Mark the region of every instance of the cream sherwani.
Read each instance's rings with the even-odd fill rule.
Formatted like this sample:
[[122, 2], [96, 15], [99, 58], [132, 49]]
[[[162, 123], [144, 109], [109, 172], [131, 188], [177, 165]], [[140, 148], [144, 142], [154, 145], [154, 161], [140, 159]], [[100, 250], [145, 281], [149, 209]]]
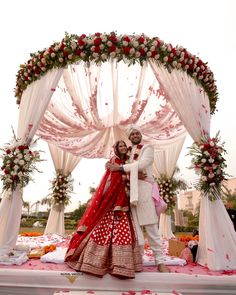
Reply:
[[131, 210], [134, 221], [135, 226], [137, 233], [140, 246], [143, 248], [144, 242], [143, 234], [142, 229], [142, 225], [146, 230], [148, 239], [150, 246], [153, 251], [157, 265], [158, 264], [163, 262], [162, 254], [162, 250], [160, 237], [158, 229], [158, 217], [155, 210], [154, 202], [152, 198], [152, 184], [146, 181], [138, 180], [138, 171], [144, 171], [147, 175], [147, 179], [153, 180], [152, 171], [152, 167], [154, 160], [154, 150], [151, 145], [147, 145], [143, 146], [141, 150], [137, 161], [133, 161], [133, 157], [136, 151], [137, 146], [134, 145], [132, 148], [130, 158], [130, 163], [123, 165], [124, 171], [126, 172], [130, 172], [130, 196]]

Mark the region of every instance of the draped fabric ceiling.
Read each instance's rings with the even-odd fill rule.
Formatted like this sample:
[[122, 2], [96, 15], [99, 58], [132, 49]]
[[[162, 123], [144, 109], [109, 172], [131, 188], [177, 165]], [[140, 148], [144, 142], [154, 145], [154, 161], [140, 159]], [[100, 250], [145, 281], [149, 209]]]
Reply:
[[37, 134], [47, 141], [55, 144], [62, 149], [79, 156], [89, 158], [106, 158], [110, 156], [111, 147], [117, 139], [122, 139], [127, 141], [125, 130], [128, 124], [137, 124], [142, 128], [144, 143], [150, 143], [157, 144], [169, 139], [180, 137], [182, 138], [185, 133], [185, 128], [181, 121], [172, 108], [157, 80], [149, 63], [143, 65], [137, 64], [130, 66], [121, 61], [112, 60], [114, 61], [102, 63], [101, 65], [82, 63], [70, 65], [64, 70], [58, 84], [53, 93], [52, 97], [38, 129]]

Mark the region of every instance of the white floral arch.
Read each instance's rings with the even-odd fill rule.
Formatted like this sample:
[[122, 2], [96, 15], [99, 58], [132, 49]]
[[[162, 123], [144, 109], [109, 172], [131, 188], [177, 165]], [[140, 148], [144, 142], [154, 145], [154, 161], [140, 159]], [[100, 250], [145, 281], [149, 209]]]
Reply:
[[[79, 36], [66, 34], [64, 39], [60, 42], [52, 44], [49, 48], [31, 55], [31, 59], [21, 67], [18, 72], [15, 92], [20, 108], [17, 136], [23, 144], [30, 144], [35, 134], [39, 135], [50, 144], [56, 170], [72, 172], [75, 161], [79, 162], [80, 157], [108, 157], [113, 143], [118, 139], [126, 139], [125, 129], [128, 124], [134, 123], [140, 126], [144, 135], [144, 141], [155, 144], [157, 159], [162, 158], [162, 164], [155, 162], [156, 175], [164, 173], [171, 177], [187, 131], [196, 142], [200, 142], [202, 136], [210, 133], [210, 115], [214, 113], [218, 96], [213, 74], [205, 63], [182, 47], [165, 43], [157, 37], [150, 38], [144, 35], [129, 35], [118, 36], [115, 32], [109, 34], [83, 35]], [[198, 262], [212, 269], [236, 269], [236, 237], [229, 217], [220, 198], [212, 202], [206, 197], [201, 200], [199, 253]], [[20, 222], [22, 202], [20, 196], [22, 192], [17, 189], [9, 196], [5, 195], [0, 208], [0, 226], [5, 229], [0, 234], [0, 246], [2, 250], [11, 248], [15, 245]], [[71, 153], [70, 164], [66, 165], [59, 160], [67, 152]], [[222, 217], [217, 229], [214, 225], [216, 213]], [[57, 162], [55, 154], [60, 155]]]

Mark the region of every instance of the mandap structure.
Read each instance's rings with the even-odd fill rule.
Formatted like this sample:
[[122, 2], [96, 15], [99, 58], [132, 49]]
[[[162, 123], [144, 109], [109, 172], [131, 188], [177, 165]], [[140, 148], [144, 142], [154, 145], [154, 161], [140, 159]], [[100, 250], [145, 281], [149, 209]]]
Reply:
[[[38, 155], [30, 150], [35, 134], [48, 142], [57, 175], [54, 184], [61, 182], [65, 187], [70, 185], [69, 176], [82, 157], [91, 158], [108, 158], [114, 142], [119, 139], [127, 140], [125, 132], [127, 125], [136, 124], [142, 129], [144, 142], [155, 145], [155, 175], [159, 178], [164, 175], [171, 180], [187, 131], [195, 142], [192, 149], [194, 167], [200, 175], [199, 188], [202, 192], [200, 211], [199, 231], [200, 237], [197, 263], [208, 267], [212, 270], [221, 270], [236, 269], [236, 233], [221, 199], [221, 182], [225, 179], [223, 149], [219, 142], [219, 137], [210, 137], [210, 120], [215, 111], [218, 95], [213, 74], [205, 62], [181, 46], [174, 47], [164, 42], [157, 37], [149, 37], [145, 35], [120, 35], [112, 33], [102, 33], [75, 35], [66, 34], [61, 42], [56, 42], [48, 48], [33, 54], [25, 64], [21, 65], [17, 75], [15, 93], [19, 107], [19, 119], [17, 132], [13, 146], [5, 153], [5, 157], [21, 153], [16, 161], [24, 160], [26, 154], [29, 160]], [[9, 160], [3, 168], [4, 193], [0, 207], [0, 232], [0, 251], [8, 251], [15, 246], [21, 218], [23, 188], [29, 181], [19, 183], [20, 174], [16, 172], [10, 173]], [[55, 186], [53, 203], [45, 233], [53, 232], [64, 233], [64, 206], [69, 199], [59, 199], [64, 190], [56, 191]], [[30, 165], [24, 166], [25, 170], [30, 169]], [[58, 223], [60, 228], [52, 228]]]

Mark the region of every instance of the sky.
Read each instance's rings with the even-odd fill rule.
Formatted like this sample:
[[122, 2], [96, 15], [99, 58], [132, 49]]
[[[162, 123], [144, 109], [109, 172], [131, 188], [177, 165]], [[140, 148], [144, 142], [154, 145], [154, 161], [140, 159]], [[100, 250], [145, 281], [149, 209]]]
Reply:
[[[65, 32], [78, 34], [115, 31], [119, 34], [139, 34], [144, 33], [150, 37], [157, 36], [174, 46], [178, 44], [183, 46], [206, 62], [214, 74], [219, 93], [218, 110], [212, 117], [211, 124], [211, 133], [213, 137], [219, 129], [226, 148], [227, 171], [232, 177], [236, 177], [236, 121], [235, 117], [236, 101], [235, 87], [236, 49], [236, 1], [232, 0], [167, 0], [169, 1], [147, 0], [143, 2], [132, 0], [127, 1], [121, 0], [115, 4], [111, 1], [48, 0], [9, 0], [1, 3], [0, 18], [0, 34], [1, 38], [0, 53], [1, 59], [0, 82], [0, 148], [12, 139], [11, 125], [16, 131], [18, 116], [18, 107], [15, 102], [14, 91], [16, 75], [20, 64], [26, 62], [30, 57], [30, 53], [49, 47], [53, 42], [62, 40]], [[104, 172], [104, 159], [82, 159], [73, 173], [74, 183], [74, 192], [71, 198], [71, 203], [65, 211], [75, 210], [79, 202], [85, 202], [90, 197], [89, 190], [90, 186], [96, 187]], [[37, 149], [46, 151], [41, 156], [46, 160], [37, 167], [43, 172], [34, 174], [35, 182], [28, 185], [24, 191], [24, 200], [29, 201], [34, 211], [34, 203], [49, 194], [50, 181], [54, 176], [54, 169], [46, 143], [40, 140]], [[190, 182], [195, 178], [194, 172], [186, 168], [190, 166], [190, 157], [186, 156], [188, 146], [192, 145], [192, 140], [188, 135], [177, 164], [181, 172], [181, 177]]]

